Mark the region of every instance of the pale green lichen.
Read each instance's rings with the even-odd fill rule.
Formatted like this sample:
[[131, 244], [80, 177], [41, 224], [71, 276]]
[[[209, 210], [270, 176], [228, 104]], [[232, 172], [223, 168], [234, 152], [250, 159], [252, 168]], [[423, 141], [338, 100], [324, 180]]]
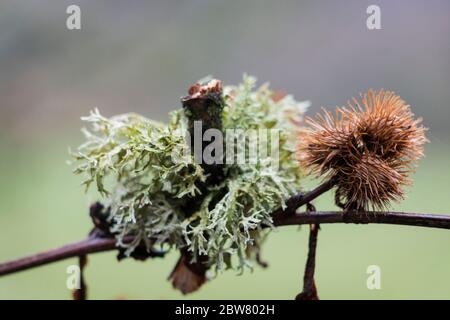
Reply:
[[[228, 86], [224, 88], [225, 106], [223, 114], [224, 129], [238, 129], [238, 148], [243, 146], [248, 151], [248, 143], [241, 143], [249, 138], [243, 134], [250, 129], [279, 129], [279, 168], [273, 167], [270, 151], [266, 157], [259, 157], [255, 163], [235, 164], [226, 164], [224, 170], [226, 178], [218, 185], [206, 186], [199, 210], [187, 217], [181, 208], [200, 193], [198, 185], [206, 180], [202, 167], [194, 161], [190, 153], [181, 153], [187, 146], [185, 139], [187, 123], [183, 110], [172, 112], [169, 124], [159, 123], [135, 114], [127, 114], [105, 119], [97, 110], [83, 120], [92, 124], [92, 131], [84, 130], [87, 142], [80, 147], [74, 156], [80, 163], [74, 172], [86, 175], [85, 186], [95, 183], [110, 209], [111, 230], [117, 237], [118, 245], [126, 248], [129, 255], [139, 243], [144, 242], [148, 249], [161, 246], [187, 247], [193, 254], [194, 259], [200, 255], [208, 255], [211, 266], [219, 270], [232, 267], [242, 270], [245, 266], [252, 267], [252, 249], [259, 248], [262, 230], [262, 226], [272, 226], [271, 212], [285, 205], [284, 201], [300, 188], [300, 171], [294, 157], [294, 146], [293, 141], [299, 122], [307, 106], [307, 102], [298, 103], [290, 95], [279, 100], [273, 99], [274, 93], [265, 85], [255, 90], [255, 78], [245, 76], [242, 84], [238, 86]], [[123, 243], [122, 238], [127, 235], [135, 235], [133, 243]], [[175, 162], [174, 153], [178, 155]]]

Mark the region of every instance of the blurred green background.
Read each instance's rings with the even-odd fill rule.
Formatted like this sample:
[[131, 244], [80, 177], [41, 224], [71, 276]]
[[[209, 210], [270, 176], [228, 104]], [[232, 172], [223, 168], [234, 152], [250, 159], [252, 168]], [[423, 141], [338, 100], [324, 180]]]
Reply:
[[[85, 194], [80, 186], [81, 178], [72, 175], [67, 149], [82, 142], [80, 118], [96, 106], [106, 115], [134, 111], [159, 120], [166, 119], [167, 112], [179, 107], [179, 97], [184, 95], [189, 84], [210, 73], [227, 83], [237, 83], [244, 72], [256, 75], [261, 82], [270, 81], [272, 86], [294, 94], [298, 100], [311, 100], [310, 116], [322, 106], [332, 107], [344, 104], [348, 98], [372, 87], [394, 90], [410, 103], [414, 112], [424, 119], [430, 141], [406, 200], [392, 209], [449, 214], [450, 148], [450, 89], [450, 3], [446, 1], [378, 1], [382, 16], [382, 30], [370, 31], [366, 28], [366, 9], [371, 1], [191, 1], [48, 1], [18, 1], [6, 0], [0, 6], [0, 262], [83, 239], [91, 227], [86, 208], [99, 197], [94, 193]], [[322, 299], [450, 299], [450, 232], [446, 230], [376, 225], [323, 225], [319, 238], [316, 281]], [[264, 259], [269, 262], [269, 268], [238, 276], [232, 271], [224, 273], [187, 298], [291, 299], [300, 291], [307, 250], [307, 228], [285, 227], [271, 234], [263, 250]], [[142, 262], [128, 261], [116, 262], [114, 252], [91, 255], [86, 273], [90, 299], [152, 299], [183, 298], [166, 280], [178, 256], [175, 252], [164, 259]], [[68, 299], [71, 295], [66, 286], [66, 267], [77, 262], [73, 259], [0, 278], [0, 299]], [[66, 7], [71, 4], [81, 5], [82, 30], [66, 30]], [[381, 290], [368, 290], [366, 285], [368, 265], [378, 265], [381, 269]], [[325, 196], [315, 203], [320, 210], [334, 210], [330, 196]], [[313, 187], [318, 182], [308, 181], [305, 187]]]

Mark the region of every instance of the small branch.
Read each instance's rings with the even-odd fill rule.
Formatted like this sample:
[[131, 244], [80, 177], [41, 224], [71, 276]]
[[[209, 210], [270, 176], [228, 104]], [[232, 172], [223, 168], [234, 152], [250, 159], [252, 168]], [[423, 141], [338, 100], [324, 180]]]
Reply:
[[310, 225], [309, 248], [307, 260], [305, 270], [303, 282], [303, 291], [296, 296], [296, 300], [319, 300], [314, 278], [315, 268], [316, 253], [318, 232], [320, 228], [319, 229], [319, 225], [314, 224]]
[[[202, 139], [205, 133], [210, 129], [223, 131], [223, 126], [222, 122], [224, 105], [223, 90], [221, 82], [215, 79], [212, 79], [204, 83], [196, 83], [190, 87], [188, 96], [181, 98], [182, 105], [188, 120], [188, 129], [190, 140], [191, 153], [197, 163], [199, 163], [205, 172], [209, 175], [206, 182], [208, 184], [219, 184], [224, 177], [223, 171], [224, 167], [223, 163], [206, 164], [204, 157], [204, 150], [210, 144]], [[223, 153], [217, 156], [223, 157]]]
[[[329, 212], [317, 212], [290, 214], [281, 214], [274, 217], [274, 226], [280, 226], [313, 224], [340, 223], [370, 224], [368, 223], [417, 226], [435, 228], [450, 229], [450, 215], [420, 214], [416, 213], [394, 212], [350, 212], [347, 214], [335, 211]], [[0, 264], [0, 276], [9, 274], [50, 263], [85, 254], [108, 251], [117, 249], [115, 239], [98, 239], [94, 238], [84, 240], [55, 249], [27, 257]], [[132, 237], [128, 237], [126, 241], [132, 241]]]
[[273, 212], [272, 214], [274, 217], [281, 214], [295, 214], [297, 209], [302, 206], [312, 201], [335, 186], [335, 182], [332, 180], [327, 180], [317, 187], [311, 191], [306, 193], [301, 192], [296, 194], [286, 201], [286, 209], [279, 209]]
[[[66, 245], [62, 247], [23, 258], [0, 264], [0, 276], [20, 271], [69, 258], [75, 257], [92, 253], [108, 251], [117, 249], [116, 244], [116, 239], [110, 238], [105, 239], [99, 238], [89, 238], [84, 240]], [[127, 242], [132, 240], [131, 236], [127, 241]]]
[[274, 226], [280, 226], [310, 224], [341, 223], [364, 224], [384, 224], [403, 225], [435, 228], [450, 229], [450, 215], [426, 214], [403, 212], [357, 212], [351, 211], [344, 213], [340, 211], [329, 211], [327, 212], [320, 212], [300, 213], [289, 215], [278, 215], [274, 217]]

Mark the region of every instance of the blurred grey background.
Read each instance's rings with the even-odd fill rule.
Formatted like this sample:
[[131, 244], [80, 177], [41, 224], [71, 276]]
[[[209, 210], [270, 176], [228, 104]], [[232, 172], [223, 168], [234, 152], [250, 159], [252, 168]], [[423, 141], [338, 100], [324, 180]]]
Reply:
[[[273, 88], [287, 91], [300, 100], [311, 100], [312, 106], [308, 113], [312, 115], [322, 106], [332, 107], [345, 104], [348, 99], [369, 88], [394, 90], [406, 100], [429, 128], [427, 154], [417, 174], [416, 181], [407, 200], [394, 208], [416, 211], [449, 212], [450, 108], [450, 1], [351, 1], [208, 1], [204, 0], [184, 1], [24, 1], [2, 0], [0, 10], [0, 261], [56, 246], [84, 237], [90, 226], [86, 208], [98, 195], [85, 195], [79, 185], [81, 178], [72, 176], [70, 167], [66, 165], [68, 146], [75, 147], [82, 141], [80, 117], [96, 107], [105, 115], [135, 111], [158, 120], [166, 120], [168, 112], [180, 107], [179, 98], [195, 80], [211, 74], [230, 85], [239, 82], [244, 72], [257, 76], [261, 83], [269, 81]], [[449, 251], [450, 232], [387, 226], [354, 227], [348, 226], [326, 226], [318, 248], [320, 257], [318, 273], [319, 292], [325, 298], [450, 298]], [[308, 234], [292, 228], [289, 232], [278, 232], [268, 244], [267, 259], [275, 264], [269, 269], [238, 277], [231, 272], [221, 276], [191, 298], [293, 298], [300, 287]], [[90, 268], [92, 298], [180, 298], [165, 279], [177, 254], [166, 262], [140, 264], [130, 261], [115, 265], [111, 253], [94, 256]], [[0, 279], [0, 298], [69, 298], [69, 292], [64, 288], [65, 268], [70, 261]], [[365, 288], [365, 268], [370, 263], [380, 264], [390, 278], [381, 292], [370, 291]], [[66, 25], [66, 7], [72, 3], [81, 7], [81, 30], [67, 30]], [[368, 31], [366, 8], [371, 4], [380, 5], [382, 30]], [[333, 209], [331, 201], [320, 200], [321, 209]], [[292, 261], [293, 249], [300, 256]]]
[[[446, 1], [375, 1], [381, 8], [382, 30], [369, 31], [366, 27], [366, 9], [373, 1], [161, 1], [3, 1], [0, 8], [0, 80], [1, 128], [9, 134], [31, 136], [70, 127], [79, 128], [79, 117], [97, 105], [105, 114], [136, 111], [157, 119], [165, 119], [167, 111], [179, 107], [179, 96], [184, 95], [190, 83], [210, 73], [226, 83], [238, 83], [244, 71], [257, 76], [262, 82], [270, 81], [273, 87], [291, 92], [299, 99], [311, 99], [314, 111], [322, 105], [332, 107], [343, 104], [353, 95], [370, 88], [384, 88], [394, 90], [410, 103], [417, 114], [424, 117], [433, 134], [445, 138], [449, 136], [450, 66], [450, 3]], [[78, 4], [81, 9], [82, 30], [67, 30], [65, 9], [70, 4]]]

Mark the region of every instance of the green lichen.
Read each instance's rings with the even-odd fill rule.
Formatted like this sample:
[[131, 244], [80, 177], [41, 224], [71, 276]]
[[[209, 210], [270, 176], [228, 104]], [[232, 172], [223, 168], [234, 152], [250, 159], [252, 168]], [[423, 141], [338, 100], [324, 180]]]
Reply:
[[[131, 254], [138, 244], [145, 243], [148, 249], [178, 247], [185, 247], [192, 252], [195, 260], [199, 255], [208, 255], [210, 266], [219, 271], [229, 267], [243, 271], [244, 267], [252, 267], [255, 251], [259, 250], [261, 240], [269, 230], [262, 226], [272, 226], [271, 212], [285, 205], [285, 200], [300, 189], [301, 174], [295, 159], [293, 139], [308, 102], [298, 103], [290, 95], [275, 101], [273, 92], [265, 85], [255, 90], [255, 79], [244, 75], [244, 82], [238, 86], [228, 86], [224, 88], [223, 130], [240, 129], [237, 134], [238, 143], [236, 149], [243, 148], [248, 152], [248, 136], [244, 134], [249, 130], [279, 129], [279, 167], [274, 167], [270, 151], [266, 157], [258, 157], [256, 162], [240, 164], [224, 164], [225, 179], [217, 185], [207, 185], [200, 190], [199, 185], [204, 185], [207, 177], [200, 164], [195, 163], [189, 152], [182, 152], [188, 146], [185, 137], [187, 122], [183, 109], [171, 113], [169, 124], [158, 123], [136, 114], [129, 114], [106, 118], [96, 110], [83, 120], [93, 125], [91, 130], [83, 130], [87, 140], [74, 155], [79, 164], [74, 173], [86, 175], [84, 183], [87, 187], [94, 183], [110, 208], [111, 230], [116, 235], [118, 246], [127, 247], [126, 254]], [[198, 210], [188, 216], [183, 209], [196, 197], [202, 200]], [[136, 240], [131, 243], [123, 243], [122, 238], [128, 235], [134, 235]]]

